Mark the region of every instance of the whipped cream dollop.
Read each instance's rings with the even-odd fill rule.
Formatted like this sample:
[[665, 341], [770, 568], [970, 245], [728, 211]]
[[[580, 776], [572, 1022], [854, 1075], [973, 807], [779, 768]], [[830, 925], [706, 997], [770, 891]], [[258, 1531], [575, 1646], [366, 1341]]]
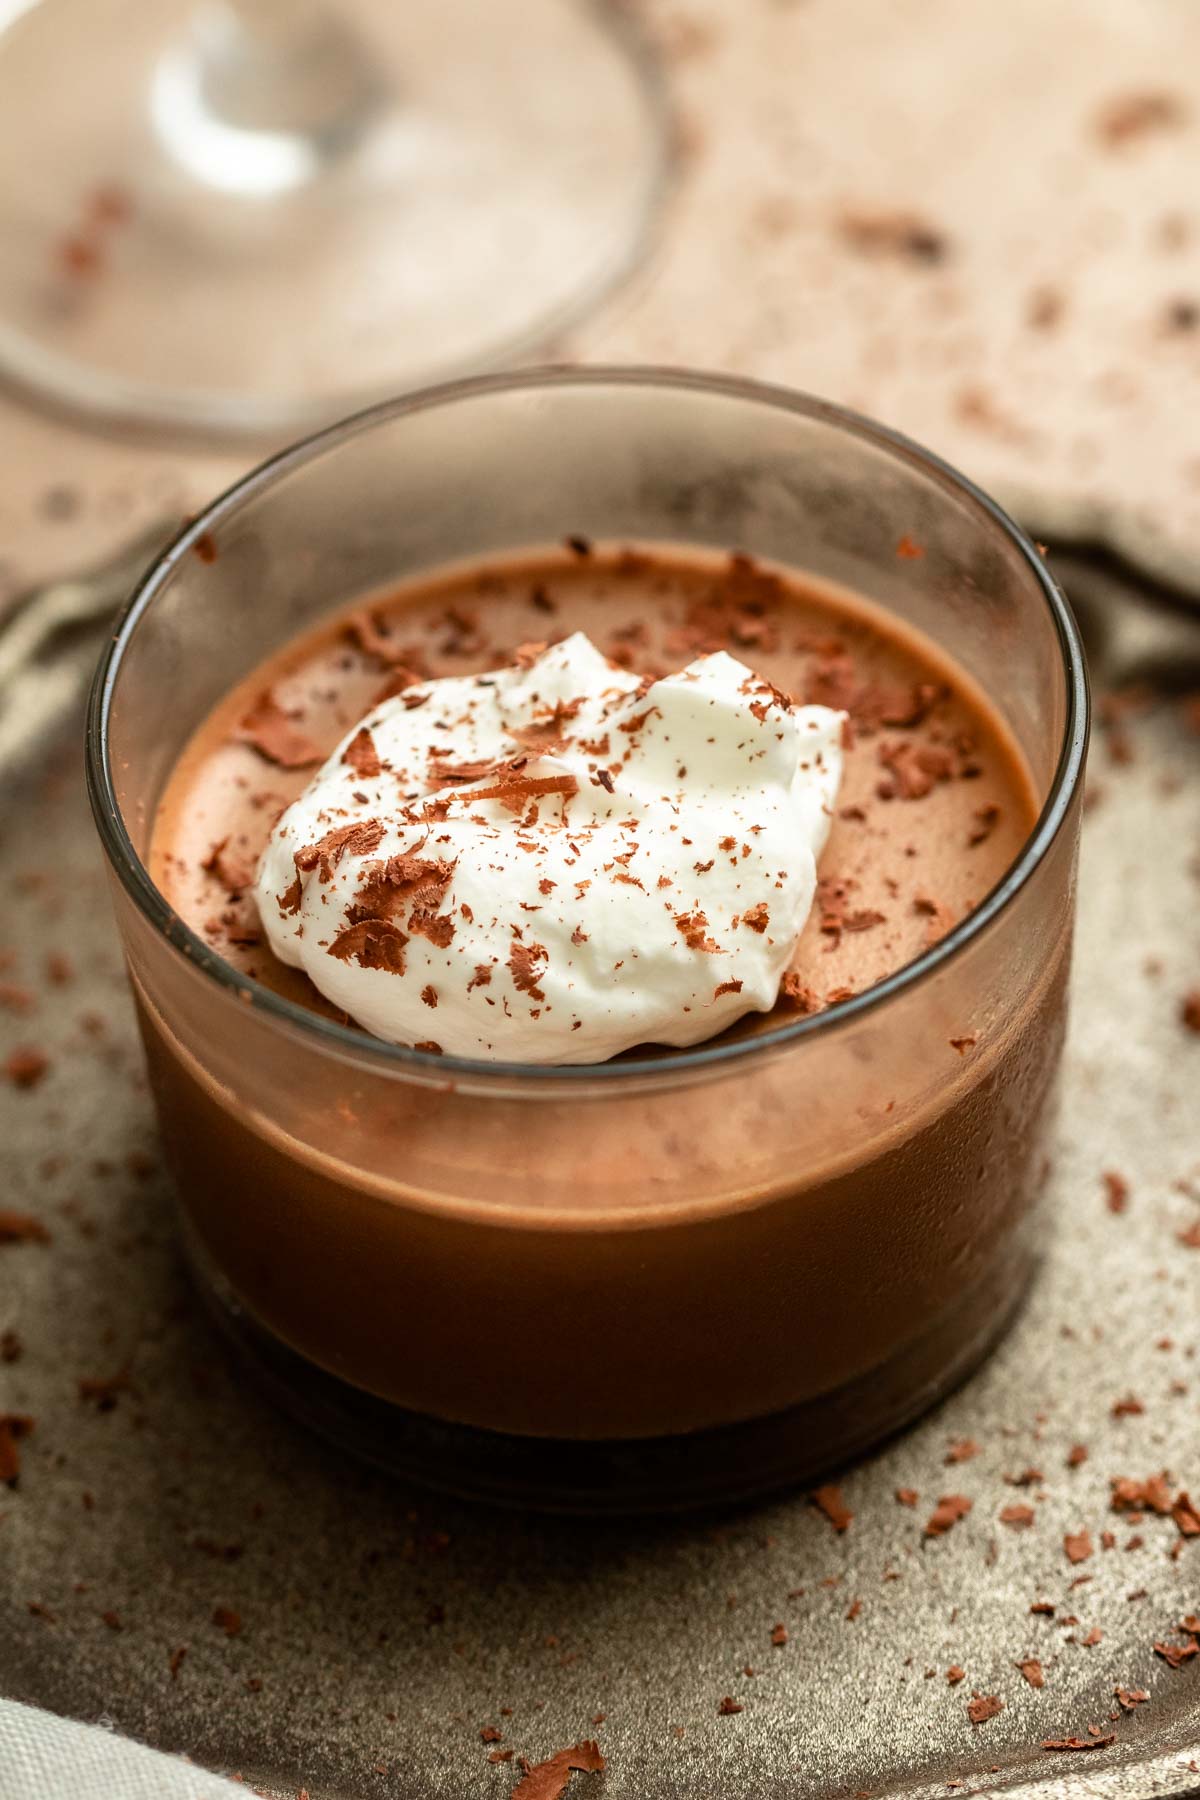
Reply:
[[533, 1064], [594, 1063], [642, 1043], [689, 1046], [712, 1036], [749, 1011], [769, 1011], [811, 905], [841, 771], [841, 714], [820, 706], [797, 706], [727, 653], [702, 656], [679, 673], [651, 682], [614, 667], [582, 633], [549, 647], [529, 647], [515, 665], [486, 674], [421, 682], [381, 702], [350, 732], [272, 831], [257, 874], [256, 898], [269, 945], [283, 962], [302, 968], [322, 995], [380, 1039], [457, 1055]]

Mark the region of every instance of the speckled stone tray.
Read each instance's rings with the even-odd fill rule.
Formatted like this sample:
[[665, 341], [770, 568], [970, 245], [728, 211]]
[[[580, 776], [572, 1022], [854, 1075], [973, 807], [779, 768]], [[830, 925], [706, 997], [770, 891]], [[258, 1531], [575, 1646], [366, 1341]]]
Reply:
[[[1170, 1471], [1170, 1492], [1200, 1496], [1200, 1253], [1181, 1234], [1200, 1237], [1200, 1039], [1181, 1019], [1182, 996], [1200, 984], [1200, 743], [1181, 692], [1200, 689], [1200, 627], [1111, 593], [1086, 613], [1103, 686], [1158, 674], [1172, 691], [1107, 707], [1095, 751], [1081, 877], [1080, 933], [1063, 1117], [1052, 1180], [1057, 1235], [1023, 1317], [991, 1364], [933, 1417], [839, 1480], [853, 1522], [842, 1534], [801, 1494], [715, 1518], [594, 1525], [479, 1512], [351, 1468], [264, 1408], [207, 1326], [181, 1265], [100, 865], [81, 792], [78, 718], [65, 715], [23, 774], [2, 774], [3, 1047], [36, 1046], [50, 1058], [44, 1078], [25, 1089], [0, 1080], [6, 1170], [0, 1206], [37, 1215], [50, 1239], [0, 1248], [0, 1410], [34, 1415], [17, 1486], [0, 1489], [0, 1691], [191, 1754], [271, 1795], [336, 1800], [507, 1800], [520, 1766], [594, 1735], [608, 1760], [605, 1775], [574, 1774], [568, 1800], [724, 1800], [1001, 1791], [1140, 1799], [1200, 1791], [1200, 1656], [1173, 1668], [1153, 1647], [1187, 1650], [1177, 1621], [1200, 1610], [1200, 1546], [1168, 1516], [1136, 1520], [1110, 1510], [1110, 1480]], [[944, 1537], [922, 1535], [941, 1495], [965, 1495], [973, 1507]], [[1114, 1741], [1094, 1751], [1047, 1751], [1042, 1741], [1095, 1735]], [[1003, 1709], [976, 1726], [967, 1715], [972, 1696], [997, 1697]], [[1087, 1532], [1091, 1554], [1070, 1562], [1063, 1540]], [[1033, 1657], [1044, 1670], [1039, 1690], [1014, 1665]], [[1032, 1524], [1002, 1522], [1011, 1506], [1032, 1508]]]

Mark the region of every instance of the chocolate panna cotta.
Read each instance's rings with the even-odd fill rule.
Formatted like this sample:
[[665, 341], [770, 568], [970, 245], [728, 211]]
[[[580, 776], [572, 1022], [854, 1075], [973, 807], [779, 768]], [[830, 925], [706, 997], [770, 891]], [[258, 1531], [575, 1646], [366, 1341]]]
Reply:
[[[200, 1019], [193, 971], [172, 996], [134, 978], [152, 1080], [198, 1266], [263, 1341], [395, 1416], [464, 1426], [480, 1445], [723, 1440], [714, 1467], [678, 1478], [696, 1499], [814, 1473], [915, 1413], [978, 1360], [1016, 1304], [1031, 1268], [1042, 1137], [1062, 1037], [1070, 932], [1070, 847], [1044, 880], [1040, 936], [981, 977], [987, 937], [945, 962], [899, 1019], [880, 1006], [807, 1041], [800, 1075], [778, 1031], [864, 993], [935, 946], [997, 887], [1029, 839], [1041, 800], [1016, 736], [978, 683], [929, 638], [872, 600], [744, 556], [568, 542], [566, 546], [440, 571], [348, 607], [257, 666], [217, 704], [177, 758], [157, 805], [147, 864], [172, 910], [242, 977], [323, 1019], [439, 1056], [497, 1061], [497, 1081], [433, 1061], [397, 1080], [334, 1056], [275, 1050], [269, 1018], [242, 1007], [235, 1045]], [[807, 800], [788, 785], [804, 750], [756, 791], [752, 768], [810, 721], [825, 750]], [[525, 1094], [521, 1050], [549, 1020], [578, 1081]], [[670, 708], [719, 678], [720, 723], [679, 741]], [[447, 1472], [401, 1450], [384, 1461], [485, 1493], [522, 1484]], [[517, 732], [468, 754], [512, 695], [523, 695]], [[798, 805], [794, 856], [754, 854]], [[553, 686], [574, 656], [590, 676], [568, 694]], [[739, 1432], [759, 1433], [735, 1472]], [[609, 1010], [622, 1008], [619, 1044], [607, 1037]], [[694, 1007], [674, 1039], [662, 1021]]]

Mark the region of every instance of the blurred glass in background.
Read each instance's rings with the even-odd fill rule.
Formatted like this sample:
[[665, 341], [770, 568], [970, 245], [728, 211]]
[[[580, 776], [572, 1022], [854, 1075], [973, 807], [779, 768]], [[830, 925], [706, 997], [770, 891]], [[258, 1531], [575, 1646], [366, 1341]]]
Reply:
[[551, 348], [554, 335], [595, 303], [641, 254], [666, 173], [666, 109], [656, 67], [618, 4], [599, 0], [0, 0], [0, 370], [51, 399], [110, 418], [276, 436], [292, 433], [384, 396]]

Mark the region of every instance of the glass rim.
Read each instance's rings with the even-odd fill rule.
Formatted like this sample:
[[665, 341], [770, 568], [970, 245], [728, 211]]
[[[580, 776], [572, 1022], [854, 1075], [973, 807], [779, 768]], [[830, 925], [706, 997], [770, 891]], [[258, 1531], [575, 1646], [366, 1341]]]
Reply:
[[[1011, 906], [1049, 852], [1069, 811], [1083, 772], [1089, 720], [1089, 690], [1082, 642], [1069, 603], [1032, 539], [994, 500], [955, 467], [908, 437], [857, 412], [798, 390], [731, 375], [652, 365], [551, 366], [456, 380], [380, 402], [324, 427], [271, 456], [225, 489], [186, 524], [143, 574], [113, 626], [90, 690], [86, 725], [85, 774], [92, 814], [108, 861], [146, 921], [200, 973], [272, 1024], [346, 1060], [371, 1065], [376, 1073], [428, 1083], [466, 1078], [482, 1087], [518, 1083], [541, 1088], [627, 1085], [722, 1071], [848, 1026], [917, 986], [960, 955]], [[936, 944], [865, 990], [824, 1010], [732, 1042], [596, 1063], [539, 1065], [423, 1052], [372, 1037], [361, 1029], [324, 1018], [239, 973], [176, 914], [151, 878], [126, 829], [113, 778], [109, 733], [110, 714], [122, 662], [142, 619], [196, 543], [292, 472], [356, 438], [396, 419], [485, 395], [558, 387], [676, 389], [749, 402], [827, 424], [920, 469], [973, 508], [983, 525], [1008, 541], [1027, 566], [1050, 615], [1062, 661], [1066, 709], [1061, 745], [1045, 802], [1019, 852], [991, 891]]]

